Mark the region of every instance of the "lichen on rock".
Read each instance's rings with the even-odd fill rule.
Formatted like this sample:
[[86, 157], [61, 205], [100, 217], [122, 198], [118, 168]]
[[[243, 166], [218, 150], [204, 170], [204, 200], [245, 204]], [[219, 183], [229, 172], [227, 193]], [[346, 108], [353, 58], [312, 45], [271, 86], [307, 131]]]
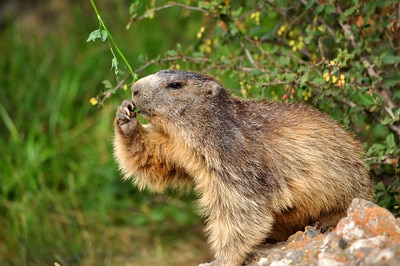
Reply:
[[259, 247], [257, 251], [247, 263], [246, 266], [256, 266], [273, 265], [277, 266], [290, 265], [392, 265], [400, 265], [400, 219], [396, 219], [389, 211], [369, 201], [361, 199], [354, 199], [348, 209], [346, 217], [342, 218], [333, 230], [329, 230], [323, 233], [319, 226], [312, 226], [306, 227], [304, 232], [298, 232], [291, 236], [287, 241], [274, 244], [268, 244]]

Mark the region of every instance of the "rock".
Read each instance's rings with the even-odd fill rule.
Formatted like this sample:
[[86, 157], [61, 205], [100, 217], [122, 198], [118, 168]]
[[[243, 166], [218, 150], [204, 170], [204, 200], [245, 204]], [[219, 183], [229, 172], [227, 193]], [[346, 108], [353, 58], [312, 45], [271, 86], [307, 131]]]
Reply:
[[389, 211], [369, 201], [360, 199], [354, 199], [348, 209], [347, 216], [341, 219], [334, 230], [322, 233], [318, 225], [306, 227], [304, 232], [298, 232], [293, 235], [285, 242], [281, 242], [274, 244], [267, 244], [259, 247], [251, 259], [247, 262], [246, 266], [260, 266], [271, 265], [275, 266], [294, 265], [316, 265], [320, 266], [363, 265], [381, 265], [394, 266], [400, 265], [400, 219], [396, 219]]

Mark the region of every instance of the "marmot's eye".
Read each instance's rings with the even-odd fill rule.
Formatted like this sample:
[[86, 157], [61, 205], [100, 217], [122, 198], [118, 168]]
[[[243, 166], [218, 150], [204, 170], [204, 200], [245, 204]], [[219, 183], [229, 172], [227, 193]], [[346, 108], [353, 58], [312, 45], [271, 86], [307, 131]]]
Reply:
[[182, 86], [183, 85], [179, 82], [173, 82], [169, 83], [167, 87], [173, 89], [180, 89]]

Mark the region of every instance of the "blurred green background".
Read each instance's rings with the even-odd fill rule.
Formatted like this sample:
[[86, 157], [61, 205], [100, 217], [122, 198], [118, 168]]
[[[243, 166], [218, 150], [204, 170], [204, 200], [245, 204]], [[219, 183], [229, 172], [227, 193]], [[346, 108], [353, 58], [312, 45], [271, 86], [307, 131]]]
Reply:
[[[111, 56], [107, 43], [85, 43], [89, 33], [99, 25], [89, 1], [0, 1], [0, 36], [0, 183], [0, 265], [52, 265], [56, 262], [65, 265], [193, 265], [209, 258], [202, 233], [201, 222], [195, 214], [192, 196], [156, 195], [140, 193], [128, 182], [122, 182], [112, 155], [113, 120], [116, 108], [123, 99], [131, 97], [129, 91], [120, 91], [102, 108], [93, 107], [88, 101], [103, 89], [102, 80], [115, 80], [111, 65]], [[177, 25], [175, 21], [161, 16], [153, 20], [142, 21], [128, 31], [124, 28], [128, 21], [128, 1], [116, 0], [111, 1], [99, 0], [97, 4], [107, 25], [132, 65], [136, 68], [139, 54], [157, 55], [161, 51], [186, 41], [183, 31], [196, 35], [196, 29], [192, 33], [189, 27], [199, 27], [200, 19], [192, 18], [190, 22]], [[180, 9], [170, 10], [164, 14], [170, 17], [179, 16]], [[159, 66], [146, 69], [142, 75], [158, 70]]]

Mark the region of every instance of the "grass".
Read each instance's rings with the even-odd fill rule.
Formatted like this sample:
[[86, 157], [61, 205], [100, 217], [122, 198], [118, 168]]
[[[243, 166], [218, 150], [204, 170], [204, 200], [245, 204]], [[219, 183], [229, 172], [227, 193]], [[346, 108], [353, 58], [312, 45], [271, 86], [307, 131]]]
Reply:
[[[90, 9], [65, 4], [65, 8], [72, 17], [60, 23], [55, 23], [49, 33], [44, 31], [46, 23], [54, 23], [41, 17], [41, 24], [20, 24], [17, 18], [1, 29], [0, 36], [2, 40], [0, 47], [4, 55], [0, 59], [1, 76], [0, 81], [0, 183], [0, 261], [6, 265], [52, 265], [55, 261], [65, 265], [187, 265], [202, 262], [208, 257], [202, 236], [201, 223], [191, 203], [193, 196], [184, 198], [140, 193], [128, 182], [122, 182], [112, 157], [112, 124], [116, 107], [122, 99], [128, 97], [129, 93], [116, 95], [101, 110], [89, 105], [89, 99], [98, 93], [103, 79], [114, 79], [110, 70], [110, 56], [104, 44], [85, 44], [87, 35], [96, 25], [95, 16], [90, 18]], [[114, 23], [123, 25], [121, 19]]]

